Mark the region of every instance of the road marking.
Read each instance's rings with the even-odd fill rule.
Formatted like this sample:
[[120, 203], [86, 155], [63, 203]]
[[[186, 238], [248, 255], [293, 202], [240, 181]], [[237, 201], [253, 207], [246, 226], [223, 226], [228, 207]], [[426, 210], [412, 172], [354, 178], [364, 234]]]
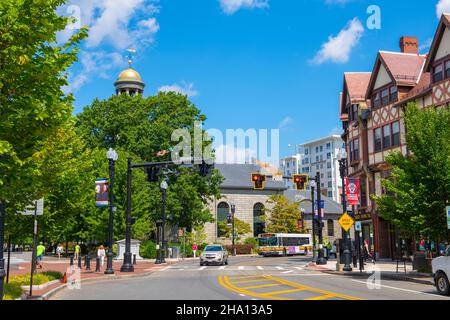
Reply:
[[[427, 293], [414, 290], [401, 288], [384, 285], [378, 285], [381, 287], [407, 292], [418, 294], [428, 295], [433, 296], [442, 297], [442, 296], [435, 294]], [[365, 284], [367, 285], [367, 281], [353, 280], [351, 281], [355, 282]]]
[[239, 289], [246, 290], [252, 289], [256, 289], [270, 287], [281, 286], [277, 283], [273, 284], [273, 283], [271, 284], [263, 284], [252, 286], [243, 287], [239, 287]]
[[333, 294], [327, 294], [329, 295], [324, 295], [316, 297], [308, 298], [304, 300], [313, 301], [324, 300], [334, 298], [337, 296]]
[[257, 269], [260, 270], [264, 270], [264, 268], [260, 266], [257, 266]]
[[303, 271], [304, 269], [304, 267], [295, 267], [295, 269]]
[[268, 280], [262, 279], [258, 279], [256, 280], [250, 280], [238, 281], [234, 281], [231, 283], [236, 284], [241, 284], [256, 283], [266, 281]]
[[240, 266], [239, 265], [238, 270], [244, 270], [244, 266]]
[[289, 271], [282, 272], [282, 274], [287, 274], [295, 272], [293, 270], [289, 270]]
[[279, 270], [285, 270], [283, 267], [277, 266], [276, 269]]
[[219, 267], [218, 271], [219, 270], [225, 270], [226, 266], [223, 266]]
[[201, 267], [197, 270], [200, 271], [204, 270], [208, 267], [205, 266]]
[[285, 290], [272, 292], [265, 294], [267, 293], [261, 294], [265, 296], [280, 295], [285, 294], [298, 292], [303, 291], [305, 291], [302, 289], [292, 289], [288, 290]]

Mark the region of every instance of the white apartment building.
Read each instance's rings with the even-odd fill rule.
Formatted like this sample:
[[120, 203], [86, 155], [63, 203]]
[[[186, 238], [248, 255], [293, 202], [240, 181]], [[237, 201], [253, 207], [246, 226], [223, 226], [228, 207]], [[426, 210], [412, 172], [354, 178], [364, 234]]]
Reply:
[[[294, 174], [307, 174], [311, 177], [315, 176], [317, 172], [320, 172], [321, 178], [321, 188], [324, 195], [341, 204], [342, 183], [339, 170], [338, 155], [340, 150], [345, 147], [344, 142], [339, 134], [326, 137], [302, 144], [298, 146], [298, 154], [290, 157], [285, 158], [280, 161], [280, 171], [286, 176], [290, 176]], [[292, 181], [285, 180], [288, 189], [294, 189]], [[308, 185], [307, 190], [310, 190]]]

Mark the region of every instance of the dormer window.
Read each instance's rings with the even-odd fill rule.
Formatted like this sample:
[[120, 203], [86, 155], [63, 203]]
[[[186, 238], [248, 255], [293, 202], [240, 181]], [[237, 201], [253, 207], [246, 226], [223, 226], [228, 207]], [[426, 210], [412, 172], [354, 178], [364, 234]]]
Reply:
[[381, 106], [380, 92], [379, 94], [379, 92], [375, 94], [373, 98], [373, 106], [376, 108]]
[[443, 80], [443, 64], [438, 64], [434, 69], [433, 76], [433, 80], [434, 82], [438, 82], [442, 80]]
[[358, 119], [358, 113], [359, 105], [357, 104], [353, 104], [351, 107], [351, 121], [357, 121]]
[[398, 100], [398, 91], [397, 86], [392, 86], [390, 89], [390, 101], [393, 102]]

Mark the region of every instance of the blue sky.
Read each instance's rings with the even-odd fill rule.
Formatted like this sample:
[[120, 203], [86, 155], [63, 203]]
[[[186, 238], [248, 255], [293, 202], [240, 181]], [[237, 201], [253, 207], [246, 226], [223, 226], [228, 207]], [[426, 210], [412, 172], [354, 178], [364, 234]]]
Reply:
[[[378, 50], [398, 50], [399, 38], [404, 35], [418, 36], [424, 53], [438, 23], [437, 11], [450, 11], [450, 0], [408, 1], [321, 0], [72, 0], [68, 8], [61, 8], [62, 12], [79, 16], [81, 23], [91, 26], [91, 37], [83, 44], [79, 62], [70, 69], [70, 88], [76, 98], [75, 113], [79, 112], [95, 98], [105, 99], [114, 93], [113, 83], [119, 72], [126, 67], [126, 48], [131, 47], [137, 50], [134, 68], [139, 71], [147, 85], [145, 95], [152, 95], [162, 88], [174, 88], [190, 95], [190, 99], [208, 116], [206, 127], [219, 129], [256, 128], [273, 129], [280, 128], [280, 145], [281, 157], [292, 153], [287, 144], [300, 143], [327, 135], [339, 129], [338, 99], [342, 84], [343, 71], [371, 71]], [[366, 23], [369, 16], [366, 11], [369, 5], [377, 5], [381, 10], [381, 30], [368, 30]], [[61, 38], [74, 31], [68, 30]]]

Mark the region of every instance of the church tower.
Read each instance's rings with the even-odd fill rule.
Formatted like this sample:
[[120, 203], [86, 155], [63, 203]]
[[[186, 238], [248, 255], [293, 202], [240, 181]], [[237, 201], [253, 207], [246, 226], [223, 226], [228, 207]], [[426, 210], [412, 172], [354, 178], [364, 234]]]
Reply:
[[132, 62], [131, 57], [128, 61], [129, 65], [129, 68], [121, 72], [118, 77], [114, 85], [115, 85], [116, 95], [126, 94], [132, 96], [139, 94], [143, 94], [145, 85], [139, 73], [131, 67]]

